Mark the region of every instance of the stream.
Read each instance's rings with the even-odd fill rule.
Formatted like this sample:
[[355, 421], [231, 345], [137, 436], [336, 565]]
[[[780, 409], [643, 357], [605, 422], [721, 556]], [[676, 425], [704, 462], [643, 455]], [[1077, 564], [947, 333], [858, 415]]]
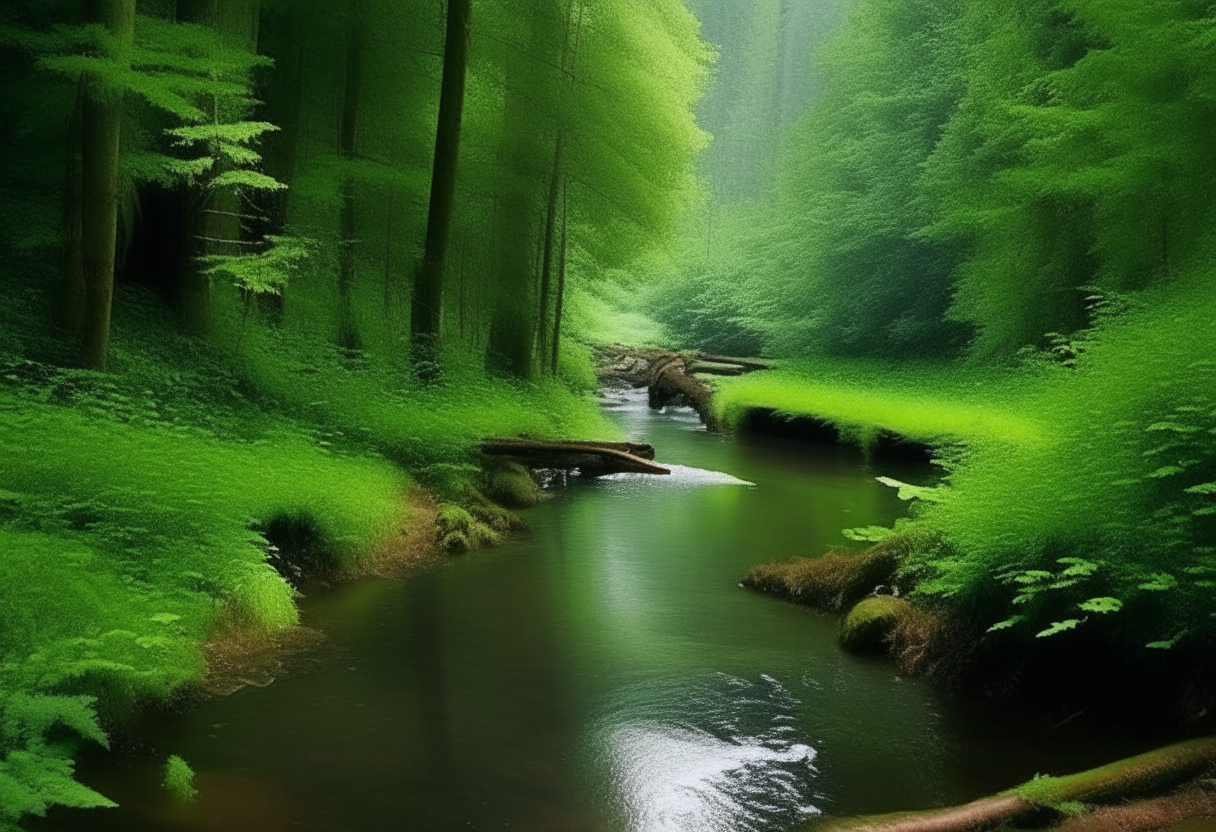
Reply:
[[[528, 832], [787, 832], [814, 815], [891, 811], [957, 803], [1007, 788], [1042, 772], [1067, 773], [1152, 747], [1153, 742], [1083, 732], [950, 701], [923, 681], [900, 679], [889, 661], [849, 656], [836, 645], [836, 619], [742, 589], [737, 582], [754, 562], [843, 545], [842, 528], [890, 524], [907, 510], [893, 491], [874, 481], [879, 474], [923, 482], [934, 476], [925, 466], [868, 462], [855, 450], [770, 438], [708, 435], [690, 410], [649, 411], [643, 391], [610, 394], [603, 406], [634, 440], [654, 443], [660, 462], [676, 463], [672, 477], [620, 475], [595, 481], [569, 480], [554, 500], [525, 514], [533, 530], [498, 548], [452, 559], [403, 582], [368, 580], [304, 599], [303, 623], [325, 632], [326, 641], [270, 688], [249, 688], [182, 714], [151, 716], [135, 728], [126, 748], [84, 763], [81, 778], [122, 805], [105, 812], [56, 811], [39, 829], [74, 830], [273, 832], [280, 830], [524, 830]], [[182, 755], [198, 773], [199, 801], [175, 806], [159, 787], [159, 767], [170, 753]]]

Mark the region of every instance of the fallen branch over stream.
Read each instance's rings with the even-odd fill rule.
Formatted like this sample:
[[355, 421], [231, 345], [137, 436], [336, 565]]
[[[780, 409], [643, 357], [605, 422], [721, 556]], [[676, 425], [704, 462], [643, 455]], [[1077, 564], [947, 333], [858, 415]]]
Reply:
[[585, 476], [599, 476], [616, 473], [634, 473], [658, 475], [669, 475], [671, 470], [653, 462], [655, 452], [653, 447], [647, 444], [624, 442], [604, 442], [580, 440], [550, 441], [535, 440], [525, 437], [512, 438], [495, 438], [483, 440], [481, 448], [486, 455], [510, 457], [531, 468], [578, 470]]
[[[1042, 777], [1010, 791], [952, 808], [915, 812], [814, 821], [808, 828], [817, 832], [977, 832], [1020, 821], [1067, 804], [1109, 805], [1168, 793], [1179, 786], [1211, 772], [1216, 763], [1216, 738], [1206, 738], [1177, 744], [1088, 771], [1064, 777]], [[1212, 801], [1195, 797], [1202, 793], [1193, 791], [1153, 801], [1153, 815], [1178, 819], [1211, 812]], [[1099, 829], [1095, 826], [1080, 826], [1080, 820], [1089, 814], [1065, 822], [1061, 829]]]

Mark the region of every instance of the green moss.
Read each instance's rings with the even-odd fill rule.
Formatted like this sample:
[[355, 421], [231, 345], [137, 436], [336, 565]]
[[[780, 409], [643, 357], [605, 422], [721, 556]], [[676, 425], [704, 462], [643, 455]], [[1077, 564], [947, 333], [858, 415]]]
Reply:
[[446, 551], [453, 554], [461, 554], [472, 549], [495, 545], [501, 540], [500, 534], [462, 507], [452, 504], [444, 504], [440, 508], [437, 518], [438, 535], [441, 547]]
[[163, 782], [164, 787], [174, 800], [184, 803], [190, 803], [197, 799], [198, 792], [194, 785], [195, 773], [182, 757], [175, 755], [171, 755], [166, 763]]
[[507, 508], [516, 509], [533, 507], [544, 501], [547, 496], [526, 467], [521, 464], [512, 462], [501, 462], [486, 472], [484, 494], [493, 501]]
[[853, 607], [842, 622], [839, 636], [842, 647], [852, 652], [863, 653], [883, 653], [888, 649], [890, 639], [902, 620], [910, 614], [908, 601], [890, 596], [879, 596], [865, 599]]
[[1176, 744], [1080, 773], [1060, 777], [1040, 776], [1006, 793], [1016, 794], [1037, 805], [1057, 808], [1079, 802], [1105, 804], [1164, 792], [1209, 770], [1216, 761], [1216, 738], [1204, 738]]

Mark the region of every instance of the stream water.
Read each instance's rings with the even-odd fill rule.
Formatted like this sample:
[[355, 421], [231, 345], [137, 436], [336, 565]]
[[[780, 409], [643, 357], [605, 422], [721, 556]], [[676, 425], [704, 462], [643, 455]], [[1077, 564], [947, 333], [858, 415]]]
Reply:
[[[266, 689], [250, 688], [182, 714], [151, 719], [136, 729], [131, 749], [85, 765], [82, 778], [123, 805], [105, 812], [60, 812], [39, 828], [62, 830], [250, 830], [524, 830], [528, 832], [730, 832], [794, 830], [810, 816], [920, 808], [968, 800], [1016, 784], [1039, 772], [1066, 773], [1143, 749], [1126, 738], [1093, 736], [969, 708], [942, 698], [926, 683], [898, 678], [890, 662], [844, 655], [837, 646], [835, 619], [739, 588], [738, 580], [757, 560], [818, 552], [843, 541], [841, 528], [892, 523], [906, 508], [875, 476], [925, 480], [927, 469], [867, 462], [851, 450], [768, 438], [729, 439], [706, 434], [691, 411], [650, 412], [642, 392], [606, 399], [605, 407], [633, 439], [654, 443], [660, 460], [679, 464], [669, 479], [624, 475], [593, 481], [569, 480], [556, 499], [526, 514], [533, 531], [501, 547], [456, 558], [405, 582], [365, 581], [305, 599], [304, 622], [328, 636], [307, 662]], [[198, 771], [199, 802], [176, 807], [159, 787], [159, 766], [168, 754], [180, 754]]]

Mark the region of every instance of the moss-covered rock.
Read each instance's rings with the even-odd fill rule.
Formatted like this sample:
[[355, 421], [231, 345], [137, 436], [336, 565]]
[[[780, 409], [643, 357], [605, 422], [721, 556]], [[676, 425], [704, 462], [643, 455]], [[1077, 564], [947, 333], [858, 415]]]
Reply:
[[877, 596], [867, 598], [855, 605], [842, 622], [839, 636], [841, 645], [847, 650], [857, 653], [885, 653], [889, 648], [891, 637], [903, 619], [912, 614], [909, 602], [892, 596]]
[[436, 519], [437, 536], [443, 549], [451, 554], [460, 554], [473, 549], [497, 544], [501, 539], [499, 533], [475, 517], [467, 510], [457, 505], [449, 503], [441, 506]]
[[526, 467], [516, 462], [500, 462], [494, 467], [486, 471], [484, 492], [487, 497], [500, 505], [510, 509], [528, 508], [538, 505], [548, 497]]
[[513, 512], [488, 500], [476, 491], [476, 499], [468, 504], [468, 511], [478, 520], [496, 532], [501, 533], [526, 530], [528, 526], [525, 520]]

